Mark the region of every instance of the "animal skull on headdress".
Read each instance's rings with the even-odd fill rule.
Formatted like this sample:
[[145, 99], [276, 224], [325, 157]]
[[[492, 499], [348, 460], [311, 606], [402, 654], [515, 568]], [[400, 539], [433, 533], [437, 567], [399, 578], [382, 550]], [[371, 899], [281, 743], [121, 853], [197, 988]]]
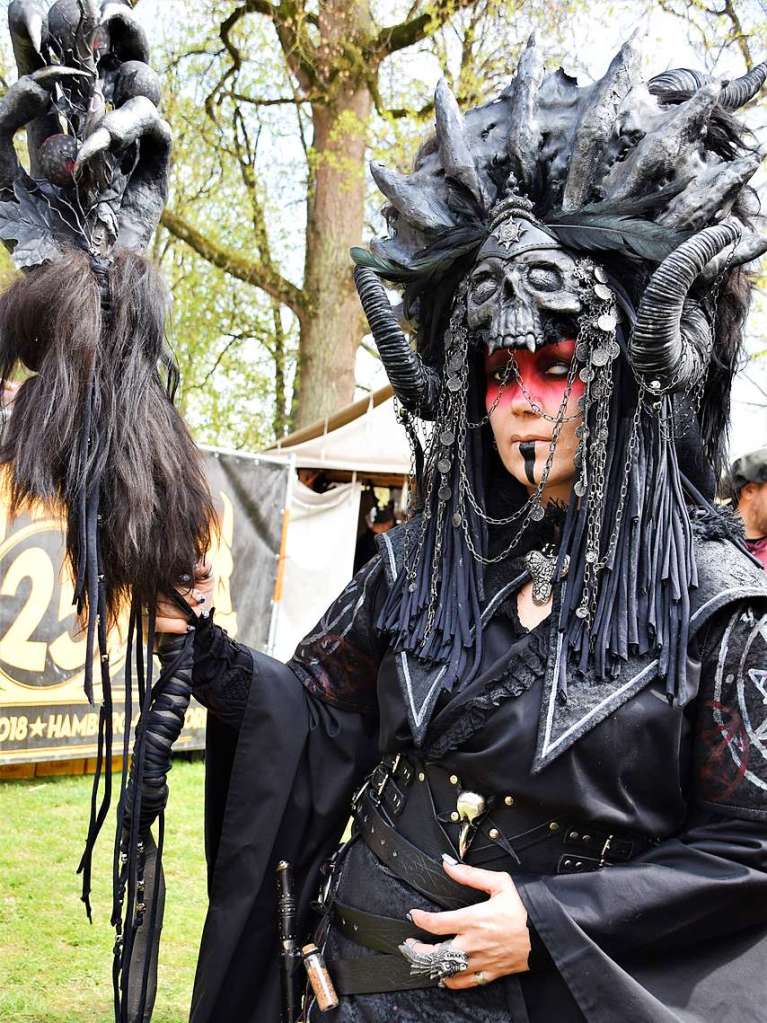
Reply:
[[527, 348], [533, 352], [547, 341], [561, 340], [563, 325], [582, 311], [582, 301], [578, 294], [580, 287], [575, 275], [576, 262], [551, 235], [535, 224], [524, 206], [520, 216], [518, 198], [500, 204], [502, 208], [492, 223], [490, 236], [480, 250], [468, 278], [467, 301], [467, 324], [474, 334], [483, 340], [490, 354], [498, 348]]

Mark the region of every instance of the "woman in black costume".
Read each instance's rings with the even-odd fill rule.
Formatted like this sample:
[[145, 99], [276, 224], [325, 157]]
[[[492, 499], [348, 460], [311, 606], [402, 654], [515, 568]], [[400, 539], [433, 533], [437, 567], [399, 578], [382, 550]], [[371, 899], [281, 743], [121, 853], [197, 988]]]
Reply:
[[[203, 614], [187, 623], [171, 603], [161, 606], [160, 631], [194, 630], [193, 692], [209, 708], [207, 816], [210, 895], [191, 1020], [277, 1020], [279, 1011], [274, 866], [289, 859], [298, 874], [300, 932], [321, 944], [341, 1002], [326, 1018], [337, 1023], [402, 1021], [694, 1023], [761, 1020], [767, 999], [767, 584], [734, 526], [711, 502], [722, 459], [730, 388], [749, 294], [742, 265], [765, 249], [749, 228], [748, 180], [760, 162], [731, 113], [762, 85], [767, 65], [726, 86], [684, 69], [641, 82], [631, 41], [597, 84], [583, 88], [561, 71], [545, 76], [532, 42], [514, 80], [495, 102], [462, 116], [444, 83], [436, 92], [437, 135], [422, 147], [412, 176], [373, 168], [387, 199], [390, 237], [355, 255], [360, 296], [416, 450], [416, 514], [381, 539], [378, 555], [357, 574], [285, 667], [230, 640], [208, 612], [213, 583], [201, 574], [192, 592]], [[404, 285], [403, 317], [417, 333], [414, 353], [389, 306], [379, 277]], [[352, 805], [353, 838], [336, 850]], [[417, 419], [433, 422], [426, 445]]]

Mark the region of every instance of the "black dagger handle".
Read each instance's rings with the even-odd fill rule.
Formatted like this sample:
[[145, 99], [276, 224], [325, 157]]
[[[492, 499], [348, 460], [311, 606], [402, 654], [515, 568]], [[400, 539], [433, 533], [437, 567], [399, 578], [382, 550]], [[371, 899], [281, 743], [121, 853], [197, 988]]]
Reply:
[[288, 862], [280, 861], [276, 867], [278, 892], [278, 928], [280, 943], [281, 967], [281, 1015], [282, 1023], [295, 1023], [300, 1013], [300, 968], [302, 960], [296, 937], [296, 902], [294, 889], [292, 868]]

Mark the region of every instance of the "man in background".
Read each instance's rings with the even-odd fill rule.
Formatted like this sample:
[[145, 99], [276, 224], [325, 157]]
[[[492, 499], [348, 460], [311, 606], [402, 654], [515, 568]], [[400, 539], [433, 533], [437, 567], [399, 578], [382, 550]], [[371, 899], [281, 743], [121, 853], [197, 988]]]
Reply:
[[767, 446], [736, 459], [732, 466], [731, 473], [733, 496], [733, 503], [744, 522], [746, 543], [750, 551], [767, 570]]

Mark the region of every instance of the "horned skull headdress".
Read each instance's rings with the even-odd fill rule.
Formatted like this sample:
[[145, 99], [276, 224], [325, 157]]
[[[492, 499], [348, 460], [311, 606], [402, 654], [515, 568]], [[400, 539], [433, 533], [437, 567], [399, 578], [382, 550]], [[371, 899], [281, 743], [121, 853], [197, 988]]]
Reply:
[[[687, 388], [704, 374], [713, 339], [695, 297], [726, 268], [730, 270], [759, 256], [767, 246], [743, 221], [747, 184], [762, 160], [760, 151], [733, 146], [726, 131], [734, 112], [754, 97], [767, 77], [767, 62], [738, 80], [724, 83], [686, 69], [666, 72], [646, 82], [641, 77], [637, 44], [633, 37], [619, 50], [602, 79], [585, 87], [561, 70], [546, 74], [534, 37], [529, 40], [512, 83], [493, 102], [462, 114], [446, 83], [441, 81], [435, 94], [436, 131], [418, 153], [413, 172], [407, 175], [373, 163], [373, 178], [390, 203], [385, 212], [391, 234], [371, 242], [372, 257], [356, 249], [358, 287], [393, 385], [406, 407], [433, 418], [440, 387], [440, 355], [418, 338], [423, 359], [412, 352], [404, 335], [385, 314], [373, 273], [404, 284], [446, 271], [446, 239], [454, 236], [454, 256], [474, 255], [480, 261], [493, 246], [508, 263], [532, 250], [550, 252], [540, 267], [503, 300], [486, 284], [483, 301], [468, 297], [475, 327], [490, 315], [492, 303], [508, 306], [492, 313], [492, 343], [511, 347], [544, 343], [541, 316], [559, 312], [575, 313], [571, 289], [558, 289], [569, 254], [586, 251], [635, 261], [648, 275], [631, 340], [630, 355], [634, 370], [658, 390]], [[429, 295], [405, 311], [419, 320]], [[683, 351], [689, 351], [682, 374], [679, 370]]]

